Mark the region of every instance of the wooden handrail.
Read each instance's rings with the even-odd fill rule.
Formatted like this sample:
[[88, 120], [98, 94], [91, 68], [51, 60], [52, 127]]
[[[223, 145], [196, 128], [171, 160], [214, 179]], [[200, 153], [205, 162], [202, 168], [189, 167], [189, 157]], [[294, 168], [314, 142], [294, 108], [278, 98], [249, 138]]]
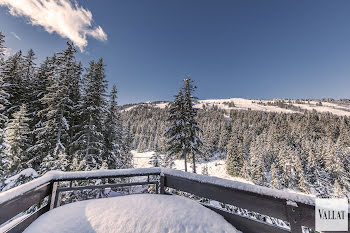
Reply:
[[[154, 168], [156, 169], [126, 169], [102, 171], [84, 172], [62, 172], [52, 173], [50, 178], [41, 177], [39, 181], [35, 181], [30, 184], [34, 187], [28, 190], [28, 183], [16, 189], [18, 190], [27, 190], [22, 195], [12, 197], [8, 200], [0, 202], [0, 225], [31, 206], [38, 203], [48, 196], [51, 201], [51, 207], [56, 207], [57, 201], [58, 193], [72, 190], [93, 189], [102, 189], [110, 187], [116, 187], [151, 184], [155, 184], [157, 193], [165, 194], [165, 188], [170, 188], [188, 193], [193, 194], [199, 197], [206, 198], [245, 209], [249, 211], [277, 218], [286, 221], [290, 223], [290, 229], [287, 229], [232, 213], [226, 211], [212, 206], [204, 205], [221, 215], [229, 222], [238, 229], [244, 232], [267, 232], [271, 233], [276, 232], [287, 232], [298, 233], [302, 231], [302, 225], [314, 229], [315, 213], [314, 198], [312, 197], [300, 194], [292, 194], [263, 187], [256, 186], [235, 181], [228, 181], [223, 179], [178, 171], [170, 169]], [[147, 182], [135, 182], [119, 184], [109, 184], [86, 186], [70, 187], [57, 187], [58, 182], [95, 179], [133, 177], [135, 176], [157, 176], [157, 181], [147, 179]], [[7, 232], [20, 232], [24, 229], [39, 216], [49, 210], [50, 200], [48, 205], [23, 220]], [[1, 194], [6, 195], [10, 190]]]

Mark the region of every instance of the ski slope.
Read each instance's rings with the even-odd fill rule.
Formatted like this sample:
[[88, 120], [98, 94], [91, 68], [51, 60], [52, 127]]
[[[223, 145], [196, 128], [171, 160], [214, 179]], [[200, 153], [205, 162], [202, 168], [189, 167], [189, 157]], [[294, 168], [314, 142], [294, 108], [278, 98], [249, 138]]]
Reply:
[[[215, 106], [221, 109], [229, 111], [230, 110], [245, 110], [264, 111], [268, 112], [291, 113], [302, 113], [299, 111], [283, 108], [276, 106], [267, 105], [268, 101], [269, 102], [274, 102], [282, 99], [263, 100], [255, 99], [233, 98], [228, 99], [217, 99], [199, 100], [194, 107], [199, 108], [204, 108], [202, 107], [210, 108]], [[336, 102], [332, 103], [324, 101], [306, 101], [284, 100], [285, 102], [289, 104], [302, 110], [322, 112], [323, 113], [328, 112], [336, 115], [343, 116], [350, 116], [350, 105], [342, 104]], [[128, 111], [140, 105], [149, 106], [165, 109], [169, 104], [169, 102], [157, 102], [156, 103], [148, 102], [133, 105], [122, 110], [123, 111]], [[266, 105], [262, 105], [261, 103], [266, 104]], [[234, 106], [231, 105], [233, 102]], [[321, 102], [321, 106], [319, 103]], [[229, 106], [230, 102], [231, 106]]]

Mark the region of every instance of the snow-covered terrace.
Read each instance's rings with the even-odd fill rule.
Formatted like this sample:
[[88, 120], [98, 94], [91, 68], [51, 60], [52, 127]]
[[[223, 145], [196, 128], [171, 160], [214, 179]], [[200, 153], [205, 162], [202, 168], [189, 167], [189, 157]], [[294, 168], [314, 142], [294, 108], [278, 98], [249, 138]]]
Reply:
[[[29, 232], [36, 232], [41, 229], [45, 232], [63, 232], [60, 227], [83, 227], [80, 232], [86, 232], [89, 228], [96, 232], [124, 232], [134, 232], [194, 232], [193, 229], [198, 229], [195, 232], [236, 232], [235, 228], [243, 232], [301, 232], [302, 226], [313, 228], [315, 216], [314, 197], [305, 195], [276, 190], [250, 184], [163, 168], [140, 168], [139, 169], [105, 170], [78, 172], [70, 172], [52, 171], [39, 178], [0, 194], [0, 225], [17, 216], [15, 220], [9, 223], [5, 232], [21, 232], [25, 229]], [[154, 195], [144, 194], [114, 197], [103, 199], [84, 201], [64, 205], [60, 207], [62, 193], [69, 191], [118, 189], [126, 186], [143, 186], [148, 191], [152, 186]], [[73, 186], [75, 180], [104, 180], [99, 184], [84, 186]], [[172, 190], [180, 191], [192, 195], [192, 200], [169, 195]], [[19, 214], [40, 202], [41, 207], [31, 214], [18, 218]], [[118, 228], [119, 230], [111, 231], [116, 222], [134, 224], [135, 228]], [[113, 178], [125, 178], [132, 177], [131, 179], [122, 179], [116, 183], [107, 183]], [[227, 222], [235, 227], [228, 228]], [[79, 229], [72, 229], [72, 232], [79, 232]], [[76, 219], [70, 224], [68, 219]], [[119, 213], [128, 213], [127, 217]], [[239, 211], [231, 211], [238, 208]], [[87, 224], [84, 229], [83, 223]], [[177, 225], [182, 227], [176, 229]], [[42, 201], [48, 197], [47, 201]]]

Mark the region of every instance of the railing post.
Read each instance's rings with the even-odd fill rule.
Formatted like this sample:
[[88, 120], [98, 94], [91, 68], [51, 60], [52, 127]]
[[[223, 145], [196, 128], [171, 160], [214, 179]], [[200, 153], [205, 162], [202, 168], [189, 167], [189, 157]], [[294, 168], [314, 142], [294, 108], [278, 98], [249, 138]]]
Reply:
[[57, 190], [58, 182], [53, 182], [53, 185], [51, 195], [50, 205], [50, 209], [51, 211], [54, 207], [55, 209], [56, 202]]
[[159, 182], [156, 182], [155, 185], [155, 194], [158, 194], [159, 193], [158, 189], [159, 185]]
[[56, 206], [54, 207], [58, 207], [62, 204], [61, 203], [62, 192], [58, 192], [58, 195], [56, 191], [57, 200], [54, 202], [56, 202]]
[[161, 173], [160, 176], [160, 189], [159, 187], [160, 191], [159, 189], [160, 194], [164, 194], [165, 193], [164, 184], [164, 178], [165, 180], [164, 174]]
[[290, 223], [291, 233], [301, 233], [302, 231], [301, 221], [301, 217], [300, 208], [298, 208], [298, 206], [296, 202], [291, 201], [287, 201], [286, 204], [286, 209], [289, 222]]

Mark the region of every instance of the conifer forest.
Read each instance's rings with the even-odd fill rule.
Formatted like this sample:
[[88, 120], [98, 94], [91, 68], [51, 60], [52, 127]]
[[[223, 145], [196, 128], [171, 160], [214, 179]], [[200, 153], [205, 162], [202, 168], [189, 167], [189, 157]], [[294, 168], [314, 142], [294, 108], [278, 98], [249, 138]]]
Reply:
[[255, 184], [278, 189], [288, 189], [324, 197], [349, 197], [350, 189], [350, 120], [348, 116], [341, 116], [327, 112], [307, 111], [291, 113], [233, 109], [229, 111], [205, 104], [200, 107], [194, 107], [197, 102], [195, 82], [189, 77], [185, 77], [183, 84], [174, 95], [174, 100], [161, 108], [148, 104], [135, 104], [119, 106], [117, 101], [118, 89], [114, 84], [108, 88], [105, 71], [108, 67], [102, 59], [91, 61], [86, 67], [76, 59], [76, 47], [68, 41], [65, 49], [49, 56], [41, 64], [37, 63], [35, 51], [31, 50], [25, 52], [19, 51], [5, 58], [4, 49], [4, 36], [0, 34], [0, 191], [5, 185], [5, 180], [29, 168], [41, 175], [50, 170], [75, 171], [103, 169], [133, 168], [133, 159], [132, 150], [143, 151], [155, 151], [155, 157], [151, 158], [154, 166], [172, 167], [175, 159], [184, 159], [186, 171], [196, 172], [196, 168], [193, 164], [220, 159], [225, 160], [226, 171], [230, 176], [243, 178]]

